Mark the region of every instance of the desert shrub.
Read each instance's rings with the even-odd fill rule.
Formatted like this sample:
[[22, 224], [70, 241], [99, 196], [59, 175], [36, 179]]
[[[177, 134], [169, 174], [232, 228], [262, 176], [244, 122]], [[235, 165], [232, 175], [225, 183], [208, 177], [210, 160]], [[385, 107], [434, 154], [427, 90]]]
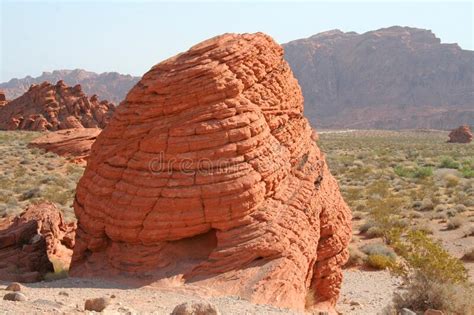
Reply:
[[473, 169], [470, 167], [462, 167], [460, 171], [463, 177], [468, 178], [474, 178], [474, 169]]
[[470, 226], [464, 233], [464, 237], [474, 236], [474, 226]]
[[468, 208], [464, 205], [462, 204], [458, 204], [454, 206], [454, 209], [459, 213], [465, 212], [467, 209]]
[[376, 226], [376, 223], [374, 221], [370, 220], [366, 222], [359, 227], [359, 231], [361, 234], [365, 234], [371, 228]]
[[420, 207], [419, 208], [420, 211], [429, 211], [434, 209], [434, 205], [431, 199], [429, 198], [424, 198], [421, 203]]
[[443, 179], [444, 179], [445, 185], [446, 187], [450, 188], [454, 187], [458, 185], [460, 181], [459, 177], [453, 174], [446, 174]]
[[434, 241], [427, 235], [421, 231], [413, 230], [407, 232], [403, 238], [401, 237], [395, 242], [392, 245], [397, 253], [404, 259], [405, 264], [398, 266], [397, 273], [403, 276], [410, 281], [410, 276], [415, 273], [419, 273], [424, 277], [446, 282], [458, 283], [467, 281], [467, 272], [461, 261], [452, 256], [444, 249], [440, 243]]
[[369, 228], [365, 234], [368, 238], [373, 238], [382, 237], [384, 234], [381, 228], [377, 226], [373, 226]]
[[370, 244], [364, 245], [361, 249], [362, 252], [369, 256], [372, 255], [376, 255], [389, 257], [389, 258], [394, 260], [396, 258], [396, 254], [393, 249], [384, 244], [380, 243], [373, 243], [375, 244]]
[[463, 315], [466, 314], [474, 314], [474, 302], [472, 298], [474, 294], [473, 288], [466, 284], [443, 282], [438, 280], [423, 276], [423, 274], [416, 273], [411, 278], [404, 291], [400, 294], [396, 294], [393, 301], [396, 309], [408, 308], [408, 309], [422, 313], [428, 309], [436, 309], [451, 314]]
[[363, 253], [360, 249], [353, 245], [349, 245], [349, 258], [345, 266], [348, 267], [359, 266], [363, 264], [367, 256], [367, 255]]
[[409, 171], [408, 169], [401, 167], [403, 166], [396, 166], [394, 169], [395, 174], [396, 174], [401, 177], [410, 177], [411, 175], [410, 169]]
[[429, 225], [427, 223], [423, 223], [423, 224], [418, 225], [413, 228], [413, 230], [421, 231], [422, 232], [426, 234], [433, 234], [433, 228]]
[[443, 158], [439, 166], [439, 168], [443, 168], [458, 169], [460, 166], [460, 164], [449, 157], [444, 157], [446, 158]]
[[365, 261], [366, 265], [369, 267], [380, 270], [386, 269], [392, 267], [395, 262], [395, 259], [388, 256], [377, 254], [370, 254], [372, 255], [368, 255]]
[[394, 169], [395, 174], [396, 174], [401, 177], [412, 178], [425, 178], [433, 175], [433, 171], [432, 167], [429, 166], [423, 167], [418, 166], [413, 169], [405, 168], [401, 166], [396, 166]]
[[432, 167], [427, 166], [429, 167], [416, 167], [413, 173], [413, 177], [418, 178], [425, 178], [433, 175], [433, 171]]
[[463, 224], [463, 219], [460, 217], [454, 217], [450, 219], [449, 219], [447, 224], [447, 228], [448, 230], [452, 230], [460, 228]]
[[465, 253], [462, 258], [462, 260], [468, 261], [470, 262], [474, 262], [474, 248], [472, 248], [466, 252]]
[[442, 204], [439, 204], [435, 206], [434, 209], [437, 212], [442, 212], [447, 210], [447, 207], [446, 206]]

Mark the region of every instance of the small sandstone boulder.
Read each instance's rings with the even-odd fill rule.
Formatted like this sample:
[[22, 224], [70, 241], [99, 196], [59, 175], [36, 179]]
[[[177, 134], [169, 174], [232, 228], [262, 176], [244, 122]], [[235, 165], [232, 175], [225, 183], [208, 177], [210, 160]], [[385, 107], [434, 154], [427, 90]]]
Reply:
[[424, 314], [425, 315], [444, 315], [444, 313], [442, 311], [433, 309], [429, 309], [425, 311]]
[[4, 295], [3, 300], [14, 301], [26, 301], [27, 299], [27, 298], [23, 293], [17, 292], [11, 292]]
[[449, 138], [448, 143], [469, 143], [472, 141], [473, 137], [472, 131], [468, 125], [462, 125], [456, 129], [452, 130], [449, 135]]
[[[7, 281], [23, 282], [21, 283], [40, 281], [46, 273], [54, 271], [53, 260], [67, 267], [70, 261], [72, 253], [72, 248], [74, 244], [75, 223], [66, 223], [61, 212], [54, 204], [47, 202], [29, 205], [19, 217], [12, 217], [0, 218], [0, 255], [1, 259], [0, 270], [0, 280]], [[11, 270], [16, 270], [15, 274]]]
[[102, 297], [100, 298], [87, 299], [85, 302], [85, 310], [92, 311], [100, 312], [104, 310], [110, 303], [110, 300], [111, 299]]
[[22, 291], [22, 287], [20, 283], [16, 282], [11, 282], [13, 283], [9, 284], [5, 290], [10, 291]]
[[55, 153], [59, 155], [73, 158], [77, 162], [85, 161], [89, 155], [92, 145], [100, 133], [101, 129], [95, 128], [79, 128], [75, 129], [60, 130], [48, 133], [33, 140], [29, 144], [30, 147], [37, 147], [46, 151]]
[[221, 314], [217, 308], [212, 304], [208, 302], [203, 301], [201, 302], [186, 302], [179, 305], [175, 307], [171, 314], [172, 315], [219, 315]]

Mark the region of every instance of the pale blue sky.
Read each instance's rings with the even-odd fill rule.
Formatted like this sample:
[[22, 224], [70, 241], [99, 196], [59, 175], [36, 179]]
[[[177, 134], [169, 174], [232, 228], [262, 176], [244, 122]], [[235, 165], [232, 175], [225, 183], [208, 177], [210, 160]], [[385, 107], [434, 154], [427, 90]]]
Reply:
[[291, 2], [195, 2], [109, 1], [28, 1], [0, 0], [0, 83], [14, 77], [37, 76], [43, 71], [80, 68], [97, 72], [116, 71], [140, 76], [159, 61], [185, 50], [196, 43], [212, 36], [227, 32], [251, 32], [262, 31], [269, 34], [280, 43], [310, 36], [319, 32], [337, 28], [346, 31], [363, 32], [393, 25], [411, 26], [430, 29], [445, 43], [458, 43], [462, 48], [472, 50], [474, 46], [473, 2], [434, 2], [430, 1], [416, 2]]

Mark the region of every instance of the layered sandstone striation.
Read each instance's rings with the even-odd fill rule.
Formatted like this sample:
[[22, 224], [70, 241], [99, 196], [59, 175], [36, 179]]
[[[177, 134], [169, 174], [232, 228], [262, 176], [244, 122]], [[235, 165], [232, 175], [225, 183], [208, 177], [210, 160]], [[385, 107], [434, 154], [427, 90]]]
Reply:
[[449, 133], [449, 138], [448, 142], [451, 143], [469, 143], [472, 141], [473, 137], [472, 131], [468, 125], [463, 125], [453, 130]]
[[222, 294], [238, 295], [257, 303], [265, 303], [298, 309], [304, 309], [306, 297], [316, 301], [316, 308], [332, 307], [337, 299], [342, 279], [341, 267], [348, 258], [347, 245], [351, 236], [350, 211], [342, 198], [335, 180], [330, 174], [323, 155], [315, 143], [316, 136], [303, 115], [303, 99], [300, 88], [283, 56], [283, 49], [267, 35], [257, 34], [227, 34], [204, 41], [185, 52], [154, 66], [129, 93], [93, 146], [86, 170], [78, 185], [74, 205], [78, 226], [71, 271], [74, 276], [123, 277], [143, 282], [157, 282], [165, 285], [192, 284]]
[[34, 205], [30, 205], [19, 217], [9, 217], [0, 219], [0, 280], [24, 282], [33, 282], [41, 280], [46, 273], [54, 271], [54, 265], [66, 268], [70, 263], [74, 241], [75, 223], [66, 224], [60, 211], [54, 204], [46, 202]]
[[112, 115], [115, 109], [114, 105], [105, 100], [100, 101], [96, 94], [89, 98], [84, 94], [80, 85], [72, 87], [67, 86], [63, 81], [58, 81], [55, 85], [45, 82], [38, 85], [32, 85], [28, 91], [20, 97], [11, 101], [4, 106], [0, 108], [0, 129], [7, 130], [25, 130], [44, 131], [48, 130], [53, 131], [62, 129], [77, 128], [104, 128]]
[[48, 133], [33, 140], [29, 144], [29, 146], [41, 148], [46, 151], [55, 153], [59, 155], [73, 158], [76, 162], [81, 162], [86, 160], [90, 153], [91, 147], [94, 142], [101, 131], [101, 129], [95, 128], [80, 128], [76, 129], [67, 129]]

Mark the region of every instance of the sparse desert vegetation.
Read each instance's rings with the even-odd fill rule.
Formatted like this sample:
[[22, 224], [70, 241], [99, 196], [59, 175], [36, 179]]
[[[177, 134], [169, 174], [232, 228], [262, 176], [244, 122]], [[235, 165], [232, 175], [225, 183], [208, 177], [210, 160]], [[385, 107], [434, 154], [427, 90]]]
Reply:
[[404, 284], [401, 291], [395, 295], [391, 307], [394, 311], [404, 308], [422, 312], [428, 308], [441, 309], [450, 314], [469, 314], [474, 311], [474, 306], [468, 297], [473, 295], [472, 279], [474, 272], [472, 256], [474, 205], [474, 181], [472, 175], [474, 167], [474, 144], [463, 145], [446, 143], [447, 133], [439, 131], [375, 131], [336, 132], [321, 133], [319, 144], [325, 152], [332, 172], [338, 179], [343, 196], [355, 213], [353, 221], [354, 231], [353, 241], [350, 248], [350, 266], [360, 266], [372, 269], [389, 269], [395, 274], [401, 276]]
[[84, 167], [68, 162], [68, 160], [53, 153], [47, 153], [40, 149], [28, 147], [28, 142], [42, 134], [35, 132], [8, 131], [0, 131], [0, 216], [3, 216], [20, 213], [28, 204], [45, 200], [55, 203], [63, 212], [68, 221], [74, 220], [73, 211], [71, 207], [77, 182], [82, 175]]
[[[474, 267], [472, 243], [474, 236], [474, 179], [471, 175], [474, 165], [474, 145], [446, 144], [444, 132], [396, 131], [358, 131], [345, 133], [321, 133], [319, 143], [326, 155], [331, 170], [338, 180], [345, 199], [353, 211], [354, 238], [350, 248], [350, 259], [347, 266], [371, 270], [387, 269], [403, 278], [404, 288], [394, 296], [393, 304], [388, 308], [399, 309], [405, 307], [415, 310], [430, 308], [442, 309], [453, 314], [461, 314], [460, 310], [473, 308], [466, 296], [472, 294], [472, 278]], [[65, 158], [26, 146], [28, 142], [41, 134], [33, 132], [0, 132], [1, 160], [0, 215], [19, 213], [29, 203], [45, 200], [51, 201], [61, 208], [69, 220], [75, 220], [71, 206], [76, 185], [85, 167], [69, 162]], [[55, 272], [48, 275], [48, 281], [67, 277], [67, 270], [55, 268]]]

